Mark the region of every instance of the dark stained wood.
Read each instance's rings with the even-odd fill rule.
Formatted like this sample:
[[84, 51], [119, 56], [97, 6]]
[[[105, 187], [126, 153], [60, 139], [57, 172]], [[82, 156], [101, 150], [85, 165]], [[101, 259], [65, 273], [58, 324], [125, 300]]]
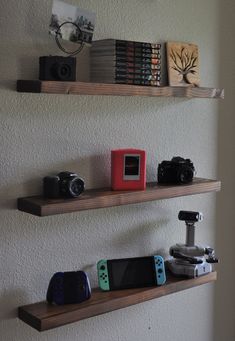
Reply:
[[124, 205], [145, 202], [176, 197], [216, 191], [220, 190], [221, 185], [220, 181], [199, 178], [195, 178], [192, 184], [167, 186], [159, 185], [156, 182], [148, 183], [146, 190], [128, 191], [113, 191], [108, 188], [86, 190], [80, 197], [69, 199], [46, 199], [41, 196], [37, 196], [21, 198], [18, 199], [18, 210], [39, 216], [46, 216], [79, 211], [93, 209]]
[[64, 82], [50, 81], [28, 80], [17, 80], [17, 92], [36, 92], [56, 94], [65, 94], [88, 95], [102, 95], [125, 96], [151, 96], [155, 97], [160, 96], [170, 97], [205, 98], [224, 98], [224, 89], [209, 88], [201, 87], [156, 87], [142, 86], [118, 84], [112, 84], [77, 82]]
[[177, 292], [215, 281], [217, 277], [216, 271], [211, 273], [194, 279], [179, 279], [168, 275], [168, 279], [165, 285], [157, 287], [122, 290], [110, 292], [103, 292], [98, 289], [93, 289], [91, 298], [88, 301], [78, 304], [59, 306], [52, 305], [45, 302], [41, 302], [20, 307], [18, 310], [18, 317], [27, 324], [39, 331], [43, 331], [62, 326], [74, 322], [123, 308]]
[[41, 81], [37, 80], [31, 81], [17, 80], [17, 91], [20, 92], [26, 92], [37, 93], [41, 93]]

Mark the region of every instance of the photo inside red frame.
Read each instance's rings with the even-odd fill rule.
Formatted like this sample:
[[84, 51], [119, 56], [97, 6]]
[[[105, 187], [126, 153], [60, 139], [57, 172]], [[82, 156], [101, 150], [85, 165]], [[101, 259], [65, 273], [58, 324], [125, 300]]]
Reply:
[[140, 180], [140, 155], [136, 154], [125, 154], [124, 157], [124, 172], [123, 179], [126, 180]]

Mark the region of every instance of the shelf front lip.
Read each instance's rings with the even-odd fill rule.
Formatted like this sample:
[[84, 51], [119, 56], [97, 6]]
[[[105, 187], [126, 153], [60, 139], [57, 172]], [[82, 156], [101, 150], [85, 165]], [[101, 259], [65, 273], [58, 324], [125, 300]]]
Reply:
[[37, 196], [22, 198], [18, 198], [18, 210], [38, 216], [47, 216], [74, 212], [79, 211], [125, 205], [172, 198], [182, 196], [193, 195], [215, 191], [219, 191], [221, 187], [220, 181], [207, 179], [195, 178], [193, 183], [185, 185], [165, 186], [159, 186], [155, 182], [147, 184], [147, 189], [142, 191], [112, 191], [109, 189], [105, 189], [87, 190], [81, 197], [74, 199], [65, 199], [49, 200], [45, 199], [41, 196]]
[[136, 85], [114, 84], [100, 83], [78, 82], [43, 81], [37, 80], [17, 80], [17, 91], [20, 92], [43, 93], [52, 94], [66, 94], [89, 95], [103, 95], [126, 96], [170, 97], [202, 98], [224, 98], [224, 89], [211, 88], [207, 87], [196, 87], [192, 86], [184, 87], [175, 87], [166, 86], [162, 87], [140, 86]]
[[110, 292], [102, 292], [98, 289], [94, 289], [92, 297], [90, 300], [81, 304], [62, 306], [54, 306], [50, 305], [45, 302], [41, 302], [20, 307], [18, 310], [18, 317], [27, 324], [39, 331], [43, 331], [51, 329], [92, 317], [140, 303], [174, 293], [212, 282], [217, 280], [217, 273], [213, 272], [206, 275], [192, 279], [181, 279], [171, 278], [170, 282], [160, 287], [123, 290]]

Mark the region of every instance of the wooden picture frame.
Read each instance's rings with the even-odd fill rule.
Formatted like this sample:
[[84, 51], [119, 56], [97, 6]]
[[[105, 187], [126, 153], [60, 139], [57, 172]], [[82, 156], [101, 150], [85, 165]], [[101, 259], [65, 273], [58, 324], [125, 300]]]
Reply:
[[194, 44], [189, 43], [173, 42], [167, 42], [166, 46], [167, 56], [167, 63], [169, 86], [199, 86], [200, 81], [199, 74], [199, 53], [198, 46]]

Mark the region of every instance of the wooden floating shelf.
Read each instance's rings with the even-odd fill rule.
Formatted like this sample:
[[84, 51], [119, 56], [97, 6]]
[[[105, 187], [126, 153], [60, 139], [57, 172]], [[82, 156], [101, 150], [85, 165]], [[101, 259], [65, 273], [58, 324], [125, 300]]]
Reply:
[[107, 292], [103, 292], [98, 289], [93, 289], [91, 298], [88, 301], [78, 304], [58, 306], [42, 302], [23, 306], [18, 308], [18, 317], [27, 324], [39, 331], [43, 331], [51, 329], [92, 317], [140, 303], [194, 287], [211, 282], [215, 281], [217, 277], [216, 271], [206, 275], [192, 279], [180, 279], [169, 276], [166, 284], [162, 286], [158, 287], [132, 289]]
[[86, 190], [80, 197], [69, 199], [46, 199], [42, 196], [36, 196], [21, 198], [18, 199], [18, 210], [26, 212], [38, 216], [47, 216], [65, 213], [116, 206], [139, 203], [182, 196], [191, 195], [215, 191], [219, 191], [221, 187], [220, 181], [199, 178], [195, 178], [192, 183], [184, 185], [179, 185], [167, 186], [159, 185], [155, 182], [147, 183], [147, 190], [127, 191], [113, 191], [108, 188]]
[[203, 87], [195, 87], [191, 86], [187, 87], [172, 87], [168, 86], [164, 87], [154, 87], [133, 85], [117, 84], [90, 83], [88, 82], [69, 82], [51, 81], [29, 80], [17, 80], [17, 91], [20, 92], [41, 93], [58, 94], [94, 95], [102, 95], [125, 96], [139, 96], [168, 97], [204, 98], [224, 98], [224, 89], [209, 88]]

